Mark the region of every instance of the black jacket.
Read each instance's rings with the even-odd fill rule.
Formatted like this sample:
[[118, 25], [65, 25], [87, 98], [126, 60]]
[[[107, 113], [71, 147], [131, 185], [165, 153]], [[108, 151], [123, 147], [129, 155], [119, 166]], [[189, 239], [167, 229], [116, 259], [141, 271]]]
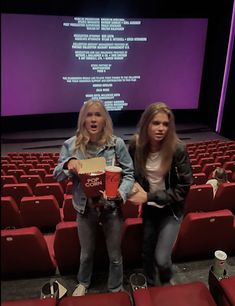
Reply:
[[[193, 182], [193, 177], [192, 172], [191, 165], [188, 154], [183, 144], [178, 144], [175, 153], [174, 153], [170, 170], [165, 178], [165, 182], [166, 190], [159, 191], [155, 192], [149, 192], [149, 183], [145, 177], [140, 175], [135, 175], [136, 180], [143, 188], [148, 194], [148, 201], [156, 202], [159, 205], [164, 206], [164, 210], [165, 210], [179, 218], [183, 215], [184, 211], [184, 205], [185, 199]], [[130, 155], [131, 155], [134, 162], [135, 146], [132, 144], [129, 148]], [[144, 205], [144, 210], [148, 209], [149, 205]]]

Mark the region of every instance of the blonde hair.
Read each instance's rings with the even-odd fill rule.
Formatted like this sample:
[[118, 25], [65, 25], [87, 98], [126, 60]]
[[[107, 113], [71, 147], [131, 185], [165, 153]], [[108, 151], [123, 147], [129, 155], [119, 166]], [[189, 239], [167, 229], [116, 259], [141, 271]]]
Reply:
[[90, 137], [85, 127], [85, 120], [90, 107], [96, 104], [99, 108], [105, 124], [102, 133], [101, 137], [97, 143], [97, 145], [101, 146], [110, 141], [113, 134], [113, 127], [112, 120], [102, 101], [100, 100], [91, 99], [87, 101], [86, 101], [82, 107], [79, 114], [78, 119], [77, 125], [76, 136], [74, 152], [76, 152], [78, 149], [82, 151], [83, 154], [85, 154], [87, 146], [90, 140]]
[[150, 152], [150, 141], [148, 135], [148, 128], [150, 123], [156, 114], [160, 113], [164, 113], [168, 116], [169, 122], [167, 134], [161, 143], [161, 152], [162, 158], [160, 170], [164, 176], [170, 168], [174, 152], [175, 152], [176, 146], [180, 141], [176, 133], [174, 116], [172, 111], [170, 109], [165, 103], [161, 102], [157, 102], [149, 105], [142, 115], [139, 122], [139, 133], [133, 137], [136, 144], [135, 162], [137, 173], [142, 175], [146, 175], [146, 164], [148, 156]]
[[225, 169], [220, 167], [218, 167], [214, 170], [213, 174], [213, 178], [217, 180], [218, 181], [218, 185], [219, 185], [225, 182], [229, 182], [228, 181], [227, 173]]

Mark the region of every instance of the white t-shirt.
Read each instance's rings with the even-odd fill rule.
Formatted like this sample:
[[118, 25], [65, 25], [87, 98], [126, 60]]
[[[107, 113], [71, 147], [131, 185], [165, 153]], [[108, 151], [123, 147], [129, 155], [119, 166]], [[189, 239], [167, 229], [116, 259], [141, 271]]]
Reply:
[[[149, 153], [149, 155], [146, 164], [146, 169], [147, 179], [149, 183], [150, 188], [150, 192], [155, 192], [161, 190], [165, 190], [165, 180], [160, 171], [159, 172], [161, 161], [161, 154], [158, 152], [154, 153]], [[148, 205], [156, 206], [156, 207], [161, 208], [163, 207], [156, 204], [158, 203], [152, 202], [147, 202]]]
[[219, 186], [218, 181], [219, 180], [213, 179], [209, 179], [206, 183], [206, 184], [210, 184], [212, 186], [213, 190], [213, 195], [215, 198], [215, 195]]

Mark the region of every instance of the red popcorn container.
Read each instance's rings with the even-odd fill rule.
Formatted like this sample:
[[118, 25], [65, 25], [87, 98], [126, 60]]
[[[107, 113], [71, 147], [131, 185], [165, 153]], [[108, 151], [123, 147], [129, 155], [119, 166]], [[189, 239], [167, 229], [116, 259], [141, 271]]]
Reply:
[[87, 197], [97, 197], [102, 195], [100, 191], [104, 191], [105, 189], [105, 171], [98, 171], [94, 172], [88, 173], [79, 174], [79, 175], [83, 190]]
[[80, 169], [79, 176], [80, 180], [83, 190], [87, 197], [97, 197], [102, 195], [103, 194], [99, 191], [104, 191], [105, 189], [105, 172], [104, 170], [106, 165], [106, 161], [104, 157], [97, 157], [88, 159], [82, 160], [80, 160], [80, 164], [81, 168]]

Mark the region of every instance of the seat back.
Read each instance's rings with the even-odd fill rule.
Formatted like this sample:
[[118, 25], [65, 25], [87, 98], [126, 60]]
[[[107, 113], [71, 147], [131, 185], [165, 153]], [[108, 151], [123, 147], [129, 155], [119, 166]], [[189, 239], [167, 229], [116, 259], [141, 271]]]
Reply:
[[191, 282], [193, 283], [181, 284], [173, 286], [154, 287], [150, 287], [146, 289], [140, 289], [136, 290], [133, 294], [135, 306], [167, 306], [171, 305], [178, 306], [216, 306], [212, 296], [209, 291], [205, 284], [201, 282]]
[[21, 177], [19, 176], [26, 174], [24, 170], [22, 169], [10, 169], [8, 170], [7, 171], [7, 175], [12, 175], [16, 177], [18, 183], [18, 179]]
[[64, 198], [63, 207], [63, 220], [66, 221], [76, 221], [77, 212], [76, 211], [73, 206], [72, 201], [72, 195], [68, 195], [66, 194]]
[[173, 249], [172, 257], [174, 261], [188, 260], [209, 258], [213, 257], [215, 250], [224, 250], [228, 254], [232, 254], [234, 251], [234, 243], [233, 239], [234, 235], [233, 219], [234, 217], [230, 210], [220, 210], [220, 211], [188, 213], [184, 218], [181, 225], [178, 236]]
[[213, 207], [215, 210], [226, 209], [230, 209], [231, 211], [235, 211], [235, 182], [230, 182], [232, 183], [222, 183], [219, 187], [215, 195], [215, 197], [213, 203]]
[[1, 187], [5, 184], [17, 184], [18, 182], [15, 176], [13, 175], [1, 175]]
[[211, 173], [218, 167], [221, 167], [221, 163], [215, 162], [217, 163], [213, 162], [215, 163], [206, 163], [203, 167], [201, 172], [204, 172], [206, 174], [207, 178], [208, 178]]
[[55, 228], [56, 224], [57, 224], [61, 221], [60, 210], [58, 203], [56, 199], [52, 194], [47, 196], [40, 196], [24, 197], [21, 199], [20, 208], [23, 224], [25, 227], [30, 226], [36, 226], [42, 229], [47, 228]]
[[39, 176], [43, 179], [41, 180], [44, 180], [44, 178], [47, 173], [45, 169], [43, 168], [31, 168], [33, 169], [29, 169], [27, 174], [32, 175], [32, 174], [41, 175]]
[[139, 266], [139, 268], [142, 264], [142, 256], [141, 258], [142, 250], [142, 218], [138, 217], [139, 218], [127, 218], [124, 222], [123, 226], [122, 243], [122, 247], [123, 261], [124, 267], [135, 267]]
[[213, 189], [211, 185], [209, 184], [203, 184], [199, 185], [192, 185], [186, 198], [185, 205], [185, 214], [189, 213], [190, 212], [209, 211], [213, 210], [212, 206], [213, 196]]
[[54, 248], [55, 256], [60, 274], [63, 275], [71, 273], [77, 273], [80, 261], [80, 251], [81, 249], [78, 234], [77, 226], [77, 222], [60, 222], [56, 227], [54, 244]]
[[21, 175], [19, 179], [18, 180], [19, 183], [27, 183], [31, 188], [34, 193], [34, 191], [35, 187], [37, 183], [42, 183], [42, 180], [40, 175], [39, 174], [35, 175], [37, 174], [32, 175], [26, 174], [28, 175]]
[[1, 265], [2, 277], [7, 278], [16, 277], [51, 275], [55, 273], [56, 266], [52, 259], [45, 239], [43, 235], [38, 228], [34, 227], [29, 227], [27, 228], [13, 229], [1, 231]]
[[208, 283], [209, 285], [209, 289], [217, 305], [222, 306], [231, 306], [235, 305], [235, 289], [234, 291], [235, 285], [235, 275], [227, 276], [219, 280], [211, 270], [209, 273]]
[[139, 205], [136, 205], [127, 200], [124, 205], [121, 206], [123, 207], [121, 207], [124, 219], [124, 220], [128, 218], [137, 218], [139, 215]]
[[110, 293], [98, 293], [90, 294], [80, 297], [82, 296], [74, 297], [72, 296], [66, 297], [59, 301], [59, 302], [58, 306], [88, 306], [92, 305], [97, 306], [132, 306], [132, 305], [129, 294], [126, 292], [114, 292]]
[[20, 211], [13, 197], [9, 196], [5, 196], [7, 197], [1, 197], [1, 228], [18, 228], [22, 227], [22, 220]]
[[198, 185], [205, 184], [207, 180], [206, 174], [202, 172], [201, 173], [197, 173], [193, 174], [193, 176], [194, 184]]
[[59, 207], [63, 207], [64, 195], [63, 189], [58, 181], [54, 183], [40, 183], [36, 184], [34, 191], [34, 194], [38, 196], [53, 195], [54, 195], [57, 200]]
[[33, 196], [33, 192], [29, 185], [26, 183], [20, 183], [18, 184], [5, 184], [2, 188], [2, 196], [12, 196], [16, 202], [16, 203], [18, 206], [19, 207], [22, 197], [27, 196]]
[[[54, 250], [59, 270], [62, 275], [66, 274], [73, 273], [78, 270], [79, 264], [80, 254], [81, 248], [79, 240], [78, 231], [77, 227], [79, 226], [77, 222], [70, 221], [66, 222], [60, 222], [56, 227], [54, 243]], [[102, 227], [98, 223], [96, 233], [96, 242], [94, 258], [94, 269], [104, 269], [108, 268], [108, 256]]]

